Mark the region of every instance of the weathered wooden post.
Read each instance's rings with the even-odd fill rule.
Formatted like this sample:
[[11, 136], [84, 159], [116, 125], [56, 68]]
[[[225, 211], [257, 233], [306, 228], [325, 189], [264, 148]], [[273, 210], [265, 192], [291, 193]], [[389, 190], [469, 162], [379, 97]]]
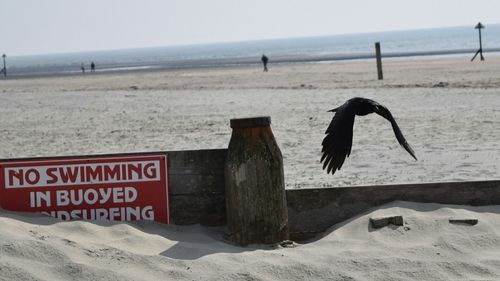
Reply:
[[225, 165], [226, 199], [226, 206], [228, 230], [228, 238], [234, 242], [242, 246], [250, 244], [261, 243], [268, 244], [280, 242], [289, 239], [288, 218], [284, 179], [282, 154], [275, 140], [270, 126], [271, 122], [270, 117], [259, 117], [255, 118], [233, 119], [229, 122], [233, 129]]
[[378, 80], [383, 80], [382, 62], [381, 53], [380, 43], [378, 42], [375, 43], [376, 54], [377, 70], [378, 76]]

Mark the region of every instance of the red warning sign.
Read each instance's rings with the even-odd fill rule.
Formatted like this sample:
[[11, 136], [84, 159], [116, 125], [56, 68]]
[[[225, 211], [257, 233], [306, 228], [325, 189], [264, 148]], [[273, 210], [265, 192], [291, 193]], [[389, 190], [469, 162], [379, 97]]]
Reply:
[[153, 155], [141, 155], [95, 157], [53, 158], [38, 160], [16, 160], [0, 161], [0, 207], [7, 210], [34, 212], [42, 212], [63, 220], [79, 219], [90, 220], [124, 221], [143, 220], [152, 220], [168, 224], [168, 197], [167, 158], [165, 154]]

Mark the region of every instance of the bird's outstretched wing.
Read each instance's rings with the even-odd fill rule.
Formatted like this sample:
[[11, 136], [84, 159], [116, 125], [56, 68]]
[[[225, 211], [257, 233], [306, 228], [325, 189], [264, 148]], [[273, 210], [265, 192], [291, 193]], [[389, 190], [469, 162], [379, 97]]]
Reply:
[[400, 145], [416, 160], [418, 160], [417, 159], [413, 150], [407, 142], [402, 133], [400, 129], [392, 115], [390, 111], [384, 106], [375, 102], [376, 103], [375, 108], [375, 113], [376, 113], [388, 120], [391, 124], [396, 137]]
[[325, 133], [327, 134], [322, 143], [322, 153], [321, 162], [323, 162], [323, 169], [327, 168], [327, 173], [332, 173], [332, 175], [341, 168], [345, 160], [345, 158], [349, 156], [351, 151], [353, 134], [353, 126], [355, 115], [351, 109], [344, 104], [344, 105], [332, 111], [337, 111]]

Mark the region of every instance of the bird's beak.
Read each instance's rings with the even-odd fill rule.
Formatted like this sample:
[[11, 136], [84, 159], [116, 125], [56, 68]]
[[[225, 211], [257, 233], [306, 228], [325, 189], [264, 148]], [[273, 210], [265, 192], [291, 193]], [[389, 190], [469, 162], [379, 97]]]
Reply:
[[338, 108], [333, 108], [335, 109], [328, 110], [327, 112], [336, 112]]

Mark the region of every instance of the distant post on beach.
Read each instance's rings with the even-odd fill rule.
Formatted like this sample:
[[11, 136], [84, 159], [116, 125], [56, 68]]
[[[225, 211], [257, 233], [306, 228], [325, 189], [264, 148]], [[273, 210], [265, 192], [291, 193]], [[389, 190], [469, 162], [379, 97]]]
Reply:
[[483, 61], [484, 61], [484, 59], [482, 49], [482, 42], [481, 29], [485, 28], [483, 27], [485, 26], [480, 23], [482, 22], [478, 22], [478, 23], [475, 27], [475, 29], [478, 29], [479, 35], [479, 49], [475, 54], [471, 60], [471, 62], [475, 59], [478, 54], [480, 54], [480, 60]]
[[382, 62], [381, 53], [380, 42], [376, 42], [375, 45], [376, 54], [377, 70], [378, 76], [378, 80], [383, 80]]
[[6, 55], [5, 52], [2, 56], [3, 60], [3, 65], [2, 72], [4, 76], [4, 79], [6, 79], [7, 75], [6, 60]]

